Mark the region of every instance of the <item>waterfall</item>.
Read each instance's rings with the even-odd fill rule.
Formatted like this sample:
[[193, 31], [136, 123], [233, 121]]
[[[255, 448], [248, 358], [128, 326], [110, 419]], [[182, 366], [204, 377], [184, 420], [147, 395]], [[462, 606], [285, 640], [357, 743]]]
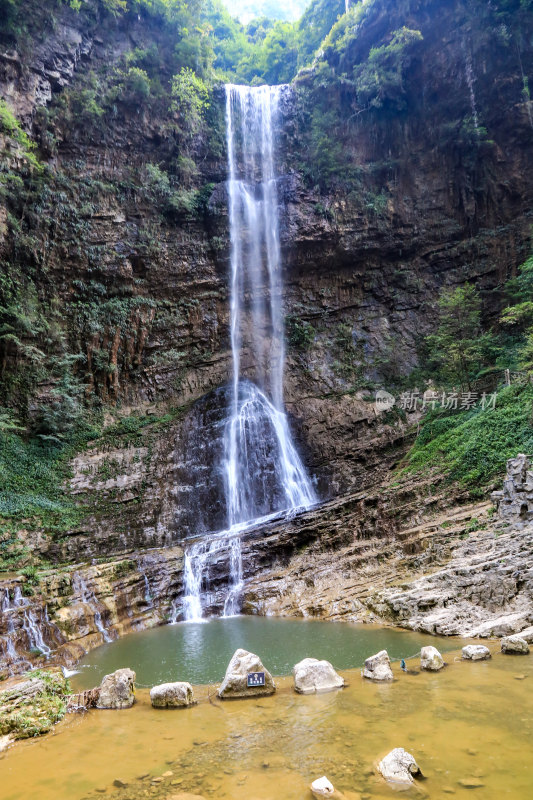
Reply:
[[[203, 617], [202, 598], [209, 560], [218, 550], [228, 551], [230, 583], [224, 604], [224, 616], [237, 614], [243, 582], [241, 535], [243, 531], [280, 513], [288, 513], [307, 508], [318, 500], [293, 441], [283, 403], [283, 375], [285, 358], [279, 218], [275, 148], [281, 96], [290, 89], [284, 86], [253, 87], [226, 85], [226, 128], [228, 171], [228, 196], [231, 250], [230, 293], [230, 328], [233, 370], [230, 403], [225, 427], [223, 462], [227, 516], [227, 529], [189, 546], [184, 556], [184, 594], [181, 611], [187, 621], [197, 621]], [[172, 619], [177, 620], [177, 608], [173, 605]]]
[[88, 586], [81, 573], [77, 572], [73, 574], [72, 585], [74, 592], [78, 593], [82, 602], [90, 607], [94, 616], [94, 622], [98, 630], [102, 635], [105, 642], [110, 642], [114, 640], [104, 625], [100, 611], [98, 607], [98, 601], [94, 592]]
[[479, 139], [479, 119], [476, 102], [474, 86], [475, 77], [474, 76], [471, 54], [467, 50], [465, 45], [463, 42], [463, 48], [465, 55], [465, 75], [467, 84], [469, 91], [472, 116], [476, 133]]
[[[43, 609], [34, 610], [30, 608], [30, 601], [23, 596], [20, 585], [16, 585], [13, 589], [11, 600], [9, 588], [4, 589], [0, 609], [7, 619], [7, 632], [3, 638], [5, 645], [5, 653], [12, 663], [30, 663], [18, 655], [15, 644], [18, 628], [23, 630], [26, 636], [28, 650], [38, 650], [48, 658], [53, 650], [47, 645], [44, 639], [43, 632], [50, 628], [47, 606]], [[16, 621], [21, 620], [22, 624], [17, 627]]]
[[[232, 397], [225, 443], [225, 466], [229, 529], [270, 513], [307, 507], [316, 501], [315, 494], [292, 440], [283, 405], [284, 338], [279, 217], [275, 165], [275, 135], [281, 94], [287, 87], [253, 87], [226, 85], [226, 118], [231, 256], [231, 341], [233, 368]], [[244, 360], [242, 351], [243, 331], [247, 325], [251, 331], [245, 362], [254, 366], [255, 383], [242, 380], [241, 368]], [[246, 316], [247, 304], [250, 308], [250, 319]]]
[[29, 646], [29, 650], [38, 650], [46, 656], [48, 657], [51, 653], [51, 649], [44, 641], [41, 630], [40, 624], [41, 620], [37, 620], [35, 613], [30, 609], [24, 611], [23, 628], [28, 638]]

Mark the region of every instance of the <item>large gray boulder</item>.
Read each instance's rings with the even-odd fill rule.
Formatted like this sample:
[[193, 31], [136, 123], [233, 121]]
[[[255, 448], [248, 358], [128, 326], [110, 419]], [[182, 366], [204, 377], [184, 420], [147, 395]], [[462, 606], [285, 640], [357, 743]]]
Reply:
[[122, 668], [111, 674], [104, 676], [100, 687], [98, 699], [96, 705], [97, 709], [123, 709], [131, 707], [135, 701], [134, 688], [136, 676], [135, 672], [128, 668]]
[[527, 655], [530, 651], [528, 643], [524, 639], [517, 635], [515, 635], [506, 637], [501, 639], [501, 652], [505, 654], [523, 655]]
[[389, 656], [386, 650], [381, 651], [365, 660], [364, 667], [362, 671], [362, 676], [375, 681], [393, 681], [393, 674], [391, 669]]
[[412, 755], [402, 748], [396, 748], [389, 753], [379, 763], [377, 768], [386, 781], [392, 784], [408, 786], [413, 783], [413, 776], [417, 776], [421, 774], [420, 769]]
[[491, 654], [489, 648], [483, 645], [468, 645], [462, 648], [462, 658], [466, 660], [471, 660], [473, 661], [489, 659], [491, 658]]
[[184, 682], [174, 682], [162, 684], [154, 687], [150, 690], [150, 697], [153, 708], [174, 708], [187, 707], [195, 704], [193, 689], [190, 683]]
[[438, 671], [444, 667], [444, 661], [439, 651], [433, 646], [426, 646], [421, 648], [421, 656], [420, 665], [422, 670], [431, 671]]
[[323, 692], [327, 692], [344, 687], [345, 681], [335, 670], [329, 661], [312, 658], [306, 658], [294, 666], [293, 670], [294, 680], [294, 687], [297, 692], [304, 694]]
[[[229, 664], [223, 681], [217, 692], [218, 696], [223, 699], [270, 695], [274, 693], [276, 689], [272, 676], [264, 666], [258, 656], [243, 649], [238, 649], [234, 654]], [[265, 679], [265, 686], [258, 685], [248, 686], [248, 676], [252, 673], [264, 673]]]

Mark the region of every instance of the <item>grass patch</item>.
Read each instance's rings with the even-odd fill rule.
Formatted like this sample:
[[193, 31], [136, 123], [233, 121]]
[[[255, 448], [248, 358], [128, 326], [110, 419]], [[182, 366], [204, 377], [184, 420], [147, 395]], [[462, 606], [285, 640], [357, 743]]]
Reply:
[[428, 470], [435, 470], [442, 473], [451, 481], [457, 481], [472, 489], [485, 486], [505, 472], [506, 461], [520, 452], [533, 453], [533, 386], [508, 386], [497, 393], [495, 408], [483, 411], [481, 407], [453, 413], [443, 410], [431, 411], [422, 421], [419, 435], [402, 465], [400, 474], [424, 472]]
[[65, 715], [67, 706], [66, 698], [70, 692], [69, 682], [65, 680], [60, 672], [49, 672], [42, 670], [35, 670], [27, 674], [28, 680], [11, 689], [0, 692], [0, 735], [10, 734], [16, 739], [22, 739], [36, 736], [46, 733]]

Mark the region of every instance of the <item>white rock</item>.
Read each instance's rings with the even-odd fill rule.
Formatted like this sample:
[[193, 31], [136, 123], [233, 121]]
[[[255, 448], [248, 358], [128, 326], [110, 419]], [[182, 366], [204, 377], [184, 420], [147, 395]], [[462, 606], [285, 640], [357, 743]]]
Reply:
[[96, 707], [100, 709], [123, 709], [131, 707], [135, 703], [134, 687], [136, 676], [135, 672], [127, 668], [117, 670], [117, 671], [104, 677], [100, 686], [99, 696]]
[[462, 648], [462, 658], [474, 661], [487, 659], [491, 658], [491, 654], [489, 648], [483, 645], [468, 645]]
[[[234, 654], [229, 664], [223, 681], [217, 692], [221, 699], [273, 694], [276, 689], [272, 676], [265, 668], [258, 656], [243, 649], [238, 649]], [[248, 673], [264, 672], [265, 676], [265, 686], [249, 686], [247, 684]]]
[[375, 681], [389, 681], [393, 680], [393, 674], [390, 665], [390, 660], [386, 650], [381, 651], [365, 660], [364, 667], [362, 671], [362, 676]]
[[421, 648], [421, 659], [420, 661], [421, 669], [429, 671], [438, 671], [444, 667], [444, 661], [439, 651], [433, 646], [426, 646]]
[[533, 644], [533, 626], [521, 630], [517, 632], [518, 636], [523, 639], [529, 644]]
[[153, 708], [170, 708], [187, 707], [195, 704], [193, 689], [190, 683], [184, 682], [174, 682], [162, 684], [154, 687], [150, 690], [150, 697]]
[[334, 795], [335, 790], [333, 786], [326, 776], [320, 778], [315, 780], [311, 785], [311, 791], [316, 798], [328, 797]]
[[507, 654], [516, 654], [525, 655], [530, 652], [528, 643], [518, 635], [506, 637], [501, 640], [501, 652]]
[[413, 783], [413, 776], [420, 775], [420, 770], [413, 756], [402, 748], [394, 748], [378, 765], [378, 770], [388, 783], [397, 784], [409, 785]]
[[318, 660], [314, 658], [306, 658], [294, 666], [293, 670], [294, 680], [294, 688], [298, 693], [306, 694], [331, 691], [343, 687], [345, 683], [344, 679], [336, 672], [331, 663], [325, 660]]

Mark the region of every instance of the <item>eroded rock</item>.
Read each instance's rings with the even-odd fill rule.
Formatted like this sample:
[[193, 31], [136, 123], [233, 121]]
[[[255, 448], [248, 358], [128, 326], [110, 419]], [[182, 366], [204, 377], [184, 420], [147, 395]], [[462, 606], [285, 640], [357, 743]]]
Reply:
[[128, 668], [123, 668], [105, 676], [102, 681], [96, 707], [99, 709], [123, 709], [131, 707], [135, 703], [134, 688], [136, 673]]
[[293, 670], [294, 680], [294, 688], [299, 693], [306, 694], [324, 692], [330, 691], [344, 687], [345, 681], [335, 670], [329, 661], [312, 658], [306, 658], [294, 666]]
[[187, 707], [196, 704], [193, 689], [190, 683], [186, 682], [169, 682], [153, 687], [150, 691], [150, 697], [153, 708], [172, 708]]
[[[258, 656], [243, 649], [237, 649], [229, 664], [223, 681], [216, 694], [222, 699], [237, 698], [273, 694], [276, 689], [272, 676], [264, 666]], [[248, 676], [252, 673], [264, 673], [265, 685], [248, 686]]]
[[505, 654], [526, 655], [530, 652], [529, 645], [524, 639], [517, 635], [506, 637], [501, 640], [501, 652]]
[[439, 651], [433, 646], [426, 646], [421, 648], [421, 654], [420, 663], [421, 669], [428, 671], [438, 671], [444, 667], [444, 661]]
[[462, 648], [462, 658], [466, 660], [471, 660], [473, 661], [489, 659], [491, 658], [491, 654], [489, 648], [483, 645], [468, 645]]
[[378, 764], [378, 770], [388, 783], [408, 786], [413, 783], [413, 776], [417, 776], [421, 775], [420, 769], [413, 756], [402, 748], [395, 748], [384, 757]]
[[390, 660], [386, 650], [381, 651], [365, 660], [364, 667], [362, 671], [362, 676], [375, 681], [393, 681], [393, 674], [390, 665]]

